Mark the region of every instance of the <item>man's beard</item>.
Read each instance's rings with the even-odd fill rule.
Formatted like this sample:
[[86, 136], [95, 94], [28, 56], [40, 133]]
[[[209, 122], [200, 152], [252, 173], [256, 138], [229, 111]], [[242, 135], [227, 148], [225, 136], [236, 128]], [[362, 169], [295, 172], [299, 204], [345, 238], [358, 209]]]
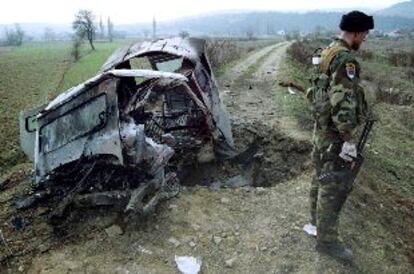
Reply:
[[352, 49], [356, 51], [359, 50], [360, 46], [360, 44], [358, 43], [353, 43], [351, 46]]

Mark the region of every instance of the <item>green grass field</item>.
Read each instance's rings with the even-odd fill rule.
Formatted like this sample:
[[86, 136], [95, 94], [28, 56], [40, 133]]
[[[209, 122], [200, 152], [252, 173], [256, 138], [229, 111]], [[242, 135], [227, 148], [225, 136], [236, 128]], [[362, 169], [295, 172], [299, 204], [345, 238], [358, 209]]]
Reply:
[[20, 151], [18, 137], [18, 116], [20, 111], [26, 109], [46, 103], [58, 94], [74, 85], [78, 84], [95, 75], [108, 56], [117, 48], [131, 43], [133, 41], [126, 40], [112, 43], [96, 43], [96, 51], [91, 52], [85, 44], [81, 52], [82, 58], [74, 64], [70, 56], [71, 42], [35, 43], [0, 51], [0, 148], [0, 174], [4, 173], [11, 166], [25, 161], [24, 154]]

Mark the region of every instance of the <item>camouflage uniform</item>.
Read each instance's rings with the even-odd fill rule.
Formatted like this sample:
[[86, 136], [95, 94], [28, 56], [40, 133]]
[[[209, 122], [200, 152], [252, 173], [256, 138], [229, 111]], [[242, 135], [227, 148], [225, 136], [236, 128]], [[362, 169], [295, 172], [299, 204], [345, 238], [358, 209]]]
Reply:
[[367, 104], [365, 100], [363, 89], [359, 85], [359, 78], [360, 66], [353, 56], [347, 43], [337, 38], [330, 46], [322, 51], [319, 72], [324, 70], [329, 84], [327, 92], [328, 97], [326, 101], [329, 105], [329, 111], [320, 116], [315, 122], [313, 142], [314, 147], [312, 156], [316, 171], [311, 184], [310, 198], [311, 218], [312, 224], [316, 225], [318, 233], [317, 238], [318, 243], [327, 244], [336, 242], [338, 237], [338, 218], [342, 207], [353, 186], [341, 182], [329, 183], [322, 183], [317, 179], [322, 172], [335, 171], [339, 170], [344, 161], [339, 155], [343, 142], [351, 137], [354, 144], [358, 141], [354, 140], [356, 127], [362, 123], [367, 111]]

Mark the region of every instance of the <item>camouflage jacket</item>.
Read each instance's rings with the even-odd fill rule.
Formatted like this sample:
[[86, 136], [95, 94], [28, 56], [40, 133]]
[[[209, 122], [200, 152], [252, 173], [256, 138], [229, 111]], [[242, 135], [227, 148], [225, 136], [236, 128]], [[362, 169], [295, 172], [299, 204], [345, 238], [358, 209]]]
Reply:
[[359, 84], [360, 78], [360, 66], [351, 52], [351, 49], [345, 41], [336, 38], [330, 45], [321, 52], [321, 62], [319, 66], [319, 73], [325, 73], [328, 77], [329, 84], [328, 89], [329, 110], [326, 114], [324, 125], [315, 125], [314, 140], [316, 147], [321, 149], [328, 146], [333, 143], [341, 143], [346, 140], [357, 142], [355, 134], [356, 129], [363, 121], [368, 111], [363, 89]]

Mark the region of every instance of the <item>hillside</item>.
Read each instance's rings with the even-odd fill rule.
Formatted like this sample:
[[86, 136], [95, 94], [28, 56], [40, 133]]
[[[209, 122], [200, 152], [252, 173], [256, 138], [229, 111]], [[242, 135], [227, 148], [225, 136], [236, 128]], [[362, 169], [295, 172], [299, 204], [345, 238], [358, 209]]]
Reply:
[[391, 6], [391, 7], [381, 10], [377, 13], [378, 15], [387, 16], [398, 16], [410, 18], [414, 18], [414, 0], [403, 2]]
[[[278, 34], [279, 31], [292, 32], [312, 32], [318, 29], [328, 31], [337, 31], [342, 12], [319, 12], [297, 13], [286, 13], [269, 11], [267, 12], [236, 12], [216, 14], [194, 17], [184, 18], [172, 21], [160, 22], [157, 25], [157, 33], [160, 35], [172, 35], [177, 34], [181, 31], [187, 31], [192, 35], [203, 36], [201, 35], [218, 36], [246, 36], [247, 32], [252, 32], [256, 36], [269, 36]], [[375, 16], [376, 29], [380, 31], [389, 31], [397, 29], [414, 28], [414, 18], [407, 18], [395, 16]], [[137, 35], [142, 36], [145, 31], [151, 33], [152, 27], [151, 23], [120, 25], [115, 28], [129, 36]]]
[[[265, 12], [251, 12], [247, 13], [236, 13], [213, 15], [195, 18], [178, 20], [174, 22], [163, 23], [159, 24], [160, 31], [164, 31], [168, 33], [181, 30], [186, 30], [192, 33], [198, 34], [221, 35], [244, 35], [248, 31], [252, 31], [258, 35], [271, 35], [276, 34], [279, 30], [290, 31], [312, 32], [319, 27], [323, 30], [337, 30], [340, 19], [343, 13], [335, 12], [319, 12], [297, 13]], [[414, 19], [398, 17], [392, 17], [376, 16], [376, 30], [385, 31], [393, 30], [397, 28], [410, 28], [414, 27]]]

